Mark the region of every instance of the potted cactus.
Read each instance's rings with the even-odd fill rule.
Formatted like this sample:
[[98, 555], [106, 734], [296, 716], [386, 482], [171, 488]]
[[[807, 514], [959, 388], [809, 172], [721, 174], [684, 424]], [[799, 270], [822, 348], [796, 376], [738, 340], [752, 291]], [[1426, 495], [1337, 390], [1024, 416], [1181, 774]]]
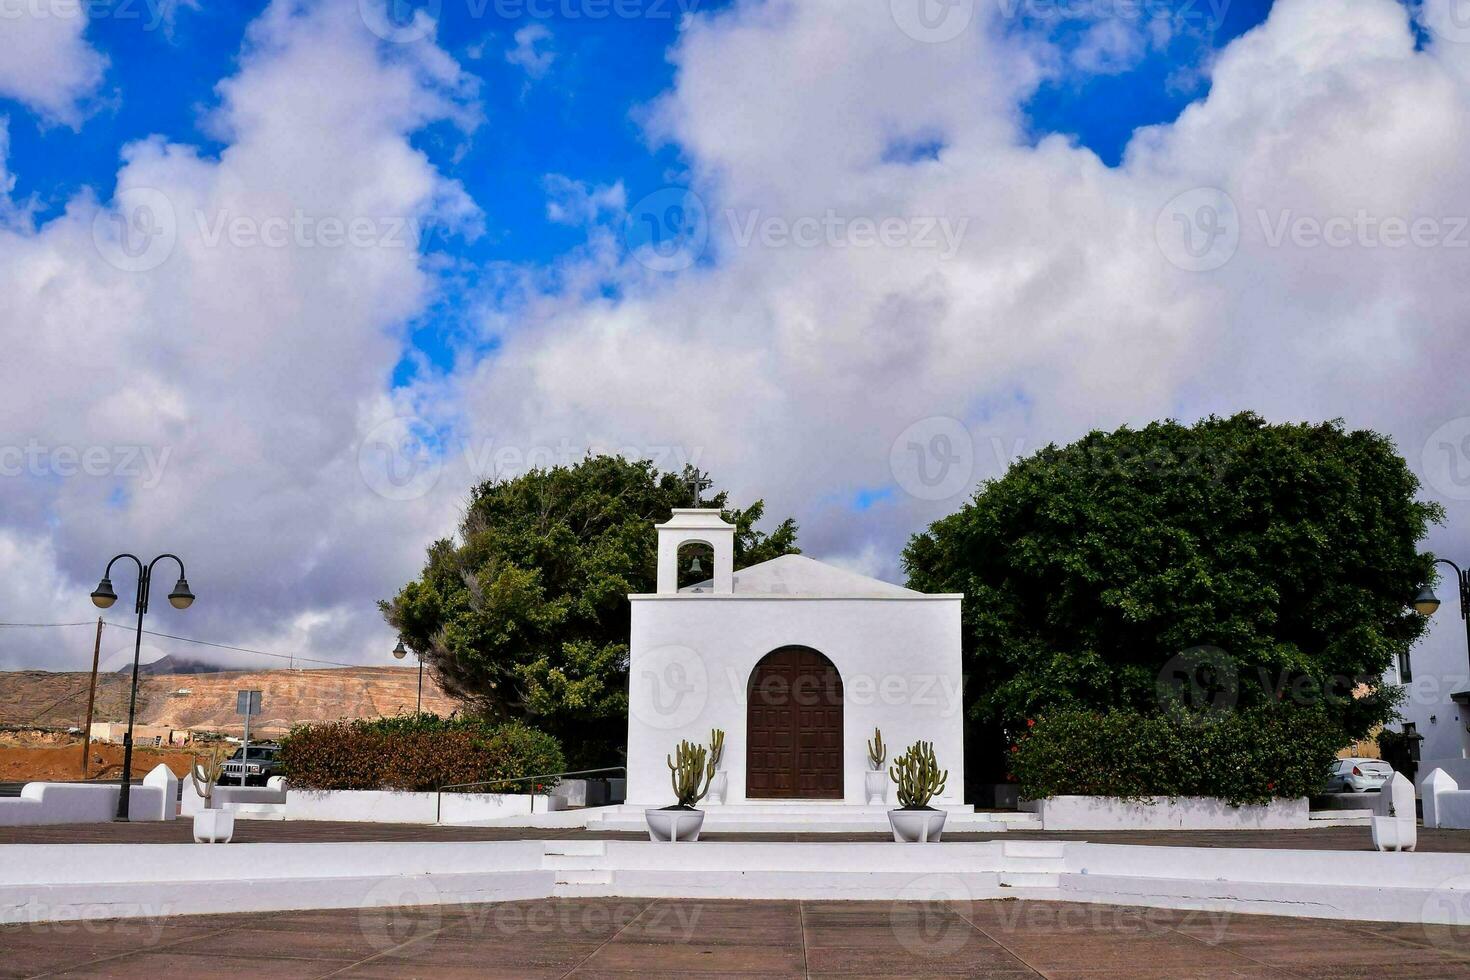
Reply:
[[709, 802], [713, 804], [725, 804], [728, 786], [728, 774], [722, 767], [725, 732], [720, 729], [712, 729], [710, 734], [709, 757], [709, 765], [713, 771], [713, 775], [710, 779], [707, 795]]
[[666, 758], [677, 803], [670, 807], [645, 809], [645, 815], [651, 841], [697, 841], [705, 814], [694, 806], [705, 797], [715, 770], [706, 747], [685, 740], [680, 743], [674, 756]]
[[913, 744], [895, 760], [894, 766], [890, 767], [890, 775], [897, 788], [897, 797], [902, 807], [887, 811], [895, 842], [939, 842], [947, 814], [929, 805], [934, 796], [943, 791], [947, 781], [948, 772], [939, 770], [932, 743], [919, 741]]
[[867, 746], [868, 769], [865, 773], [864, 785], [866, 802], [870, 805], [887, 803], [889, 780], [885, 767], [887, 756], [887, 748], [883, 742], [880, 728], [875, 728], [873, 739], [868, 741]]
[[204, 809], [194, 814], [193, 836], [197, 843], [227, 843], [232, 839], [235, 815], [231, 812], [214, 808], [213, 794], [223, 770], [226, 753], [216, 752], [204, 759], [195, 755], [189, 774], [195, 790], [204, 803]]

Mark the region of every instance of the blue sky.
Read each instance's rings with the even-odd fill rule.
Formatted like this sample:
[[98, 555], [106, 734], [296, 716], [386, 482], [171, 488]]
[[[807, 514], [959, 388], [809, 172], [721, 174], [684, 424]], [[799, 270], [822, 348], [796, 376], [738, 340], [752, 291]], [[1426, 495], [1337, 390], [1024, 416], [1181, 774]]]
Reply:
[[[431, 238], [424, 249], [454, 260], [456, 273], [472, 276], [499, 263], [547, 264], [583, 244], [586, 229], [547, 219], [547, 178], [556, 174], [595, 186], [623, 183], [632, 202], [683, 177], [687, 165], [677, 145], [650, 139], [639, 114], [674, 82], [668, 54], [677, 37], [679, 0], [667, 0], [669, 15], [631, 20], [525, 16], [523, 4], [453, 0], [431, 4], [395, 0], [395, 16], [407, 22], [417, 7], [438, 11], [438, 43], [483, 82], [484, 123], [470, 135], [445, 122], [416, 134], [413, 141], [441, 172], [457, 178], [486, 213], [484, 233], [472, 239], [456, 235]], [[108, 58], [109, 68], [80, 131], [37, 116], [12, 99], [0, 98], [0, 113], [10, 116], [10, 168], [17, 178], [15, 197], [38, 199], [40, 221], [54, 215], [80, 188], [90, 187], [104, 200], [111, 196], [123, 145], [155, 134], [214, 153], [220, 145], [208, 125], [218, 81], [234, 72], [248, 25], [266, 8], [266, 0], [235, 0], [178, 9], [168, 29], [142, 30], [157, 17], [143, 0], [98, 3], [84, 36]], [[1136, 127], [1171, 121], [1185, 105], [1208, 92], [1208, 79], [1194, 73], [1222, 46], [1263, 20], [1270, 7], [1264, 0], [1215, 0], [1223, 15], [1207, 2], [1169, 4], [1180, 26], [1176, 37], [1116, 74], [1063, 73], [1041, 85], [1022, 109], [1031, 138], [1063, 133], [1114, 166]], [[447, 370], [468, 309], [451, 292], [416, 322], [392, 383], [413, 380], [422, 361]], [[538, 80], [504, 58], [519, 30], [533, 23], [547, 28], [554, 69]], [[1025, 3], [1011, 30], [1048, 36], [1064, 51], [1075, 49], [1089, 20], [1024, 16]], [[695, 5], [701, 13], [715, 12], [725, 4], [706, 0]], [[858, 505], [865, 509], [873, 492], [862, 490]], [[494, 353], [492, 344], [479, 346], [476, 353]]]

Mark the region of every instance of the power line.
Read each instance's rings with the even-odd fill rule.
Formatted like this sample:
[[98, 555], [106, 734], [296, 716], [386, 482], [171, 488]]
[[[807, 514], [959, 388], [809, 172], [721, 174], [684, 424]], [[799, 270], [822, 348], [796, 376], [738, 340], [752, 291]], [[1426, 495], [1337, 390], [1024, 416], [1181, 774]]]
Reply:
[[[280, 654], [257, 649], [174, 635], [144, 629], [142, 632], [146, 635], [216, 648], [297, 662], [321, 664], [338, 667], [358, 668], [371, 665], [352, 664], [296, 655]], [[136, 627], [106, 621], [106, 625], [130, 631], [136, 631]]]
[[[345, 663], [291, 654], [282, 654], [239, 646], [157, 632], [145, 629], [141, 631], [146, 635], [205, 646], [295, 662], [319, 664], [337, 667], [357, 668], [370, 665]], [[0, 628], [61, 628], [79, 626], [95, 626], [95, 620], [76, 623], [0, 623]], [[104, 620], [106, 626], [136, 632], [136, 627]]]

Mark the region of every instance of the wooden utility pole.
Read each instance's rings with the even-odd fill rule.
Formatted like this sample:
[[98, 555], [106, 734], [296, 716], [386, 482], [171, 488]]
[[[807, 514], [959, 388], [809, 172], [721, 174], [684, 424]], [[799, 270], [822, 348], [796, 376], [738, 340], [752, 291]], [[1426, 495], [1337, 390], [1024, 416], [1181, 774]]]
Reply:
[[84, 780], [87, 775], [89, 762], [90, 742], [90, 729], [93, 718], [103, 624], [103, 619], [98, 617], [94, 646], [94, 655], [91, 674], [85, 725], [83, 727], [83, 750], [81, 758], [81, 773]]

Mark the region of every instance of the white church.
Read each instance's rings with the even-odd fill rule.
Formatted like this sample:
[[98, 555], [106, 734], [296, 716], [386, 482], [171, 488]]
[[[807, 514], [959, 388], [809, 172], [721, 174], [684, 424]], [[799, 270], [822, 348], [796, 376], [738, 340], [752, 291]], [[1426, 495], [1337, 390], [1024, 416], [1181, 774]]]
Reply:
[[[699, 804], [703, 808], [864, 807], [868, 740], [880, 729], [890, 761], [916, 740], [931, 741], [940, 764], [951, 776], [934, 807], [962, 809], [964, 764], [960, 594], [926, 595], [798, 555], [784, 556], [735, 572], [733, 566], [735, 528], [714, 509], [679, 509], [658, 529], [657, 592], [631, 595], [630, 690], [627, 803], [639, 806], [664, 806], [674, 802], [666, 758], [681, 740], [708, 745], [712, 728], [725, 731], [723, 792]], [[712, 579], [681, 589], [677, 586], [681, 549], [703, 544], [713, 551]]]

